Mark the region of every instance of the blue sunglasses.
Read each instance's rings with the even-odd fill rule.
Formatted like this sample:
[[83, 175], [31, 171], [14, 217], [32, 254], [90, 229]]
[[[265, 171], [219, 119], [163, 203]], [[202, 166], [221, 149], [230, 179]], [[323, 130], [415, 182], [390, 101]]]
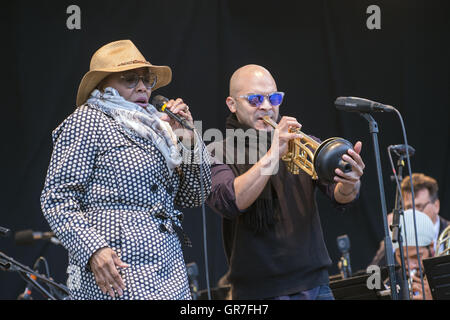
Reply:
[[276, 92], [269, 94], [265, 95], [259, 94], [251, 94], [239, 96], [239, 98], [245, 98], [251, 106], [256, 107], [258, 107], [263, 104], [265, 98], [267, 98], [271, 106], [277, 106], [281, 105], [284, 96], [284, 92]]

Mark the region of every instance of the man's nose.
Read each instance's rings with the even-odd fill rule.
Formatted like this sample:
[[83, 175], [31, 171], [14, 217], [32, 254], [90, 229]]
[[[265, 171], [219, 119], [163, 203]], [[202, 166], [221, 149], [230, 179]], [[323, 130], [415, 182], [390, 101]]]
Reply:
[[270, 103], [267, 98], [266, 99], [265, 97], [263, 102], [259, 107], [260, 109], [265, 110], [271, 110], [272, 108], [271, 104]]
[[419, 266], [417, 261], [415, 260], [411, 260], [409, 261], [410, 265], [410, 268], [413, 269], [418, 269]]

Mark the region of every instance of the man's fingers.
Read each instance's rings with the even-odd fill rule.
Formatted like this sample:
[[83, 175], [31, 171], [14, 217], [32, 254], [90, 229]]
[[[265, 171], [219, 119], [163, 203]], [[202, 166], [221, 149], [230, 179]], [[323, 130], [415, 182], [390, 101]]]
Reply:
[[291, 127], [301, 128], [303, 126], [295, 120], [290, 120], [278, 126], [281, 129], [289, 129]]
[[347, 185], [351, 184], [352, 185], [356, 185], [356, 184], [358, 180], [358, 179], [343, 178], [338, 176], [334, 176], [334, 181], [336, 182], [340, 182]]
[[345, 153], [342, 157], [343, 160], [349, 163], [352, 167], [353, 171], [356, 171], [361, 177], [363, 174], [363, 170], [361, 166], [351, 157], [346, 154]]
[[365, 165], [360, 155], [354, 150], [350, 149], [349, 148], [348, 153], [352, 158], [353, 159], [357, 162], [359, 166], [363, 169], [365, 168]]
[[358, 154], [360, 154], [362, 147], [362, 142], [360, 141], [358, 141], [354, 146], [353, 150]]

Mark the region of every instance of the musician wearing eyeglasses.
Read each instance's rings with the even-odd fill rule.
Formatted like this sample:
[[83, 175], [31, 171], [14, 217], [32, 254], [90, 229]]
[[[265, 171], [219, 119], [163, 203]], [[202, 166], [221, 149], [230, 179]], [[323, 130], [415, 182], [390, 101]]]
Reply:
[[[439, 252], [442, 248], [435, 247], [438, 245], [438, 238], [450, 224], [450, 222], [440, 215], [440, 202], [438, 193], [439, 187], [436, 179], [433, 178], [422, 173], [412, 173], [412, 182], [414, 194], [414, 199], [415, 209], [424, 213], [430, 218], [434, 226], [434, 233], [433, 240], [435, 252]], [[404, 204], [404, 211], [412, 208], [411, 180], [408, 176], [403, 178], [401, 188]], [[385, 248], [384, 240], [382, 240], [378, 250], [371, 262], [370, 265], [386, 266]], [[389, 226], [392, 222], [392, 213], [388, 215]]]
[[[229, 268], [225, 278], [231, 286], [231, 299], [334, 299], [328, 284], [328, 268], [331, 263], [324, 241], [314, 192], [319, 189], [328, 196], [336, 208], [343, 210], [358, 197], [364, 165], [360, 155], [362, 145], [359, 141], [342, 156], [342, 160], [351, 165], [348, 173], [336, 168], [334, 181], [327, 183], [314, 179], [302, 170], [297, 174], [289, 173], [286, 162], [280, 160], [288, 151], [289, 141], [303, 136], [300, 132], [291, 130], [302, 127], [295, 117], [279, 115], [285, 93], [279, 90], [273, 77], [267, 69], [256, 65], [247, 65], [235, 71], [230, 80], [230, 91], [226, 104], [231, 113], [226, 120], [227, 132], [236, 132], [222, 141], [213, 143], [208, 146], [212, 156], [212, 186], [207, 204], [222, 216], [224, 246]], [[270, 122], [278, 122], [274, 129]], [[256, 162], [249, 159], [256, 154]], [[245, 137], [238, 135], [245, 131]]]

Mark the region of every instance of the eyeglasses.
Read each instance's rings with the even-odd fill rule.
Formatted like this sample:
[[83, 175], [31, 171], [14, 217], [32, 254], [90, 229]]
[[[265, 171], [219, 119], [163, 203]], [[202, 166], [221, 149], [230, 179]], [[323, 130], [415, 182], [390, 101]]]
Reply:
[[157, 79], [157, 75], [152, 73], [149, 73], [142, 76], [139, 76], [138, 74], [130, 72], [120, 76], [120, 78], [123, 84], [129, 89], [134, 88], [138, 85], [138, 84], [141, 79], [144, 85], [147, 89], [151, 89], [156, 85]]
[[239, 98], [245, 98], [251, 106], [256, 107], [258, 107], [263, 104], [265, 98], [267, 98], [269, 102], [272, 106], [277, 106], [281, 105], [284, 96], [284, 92], [276, 92], [269, 94], [265, 95], [259, 94], [252, 94], [239, 96]]
[[[431, 201], [429, 201], [423, 204], [415, 204], [416, 209], [419, 211], [423, 212], [423, 211], [427, 206], [427, 205], [431, 203]], [[405, 205], [405, 210], [412, 209], [412, 205], [407, 205], [406, 207]]]

